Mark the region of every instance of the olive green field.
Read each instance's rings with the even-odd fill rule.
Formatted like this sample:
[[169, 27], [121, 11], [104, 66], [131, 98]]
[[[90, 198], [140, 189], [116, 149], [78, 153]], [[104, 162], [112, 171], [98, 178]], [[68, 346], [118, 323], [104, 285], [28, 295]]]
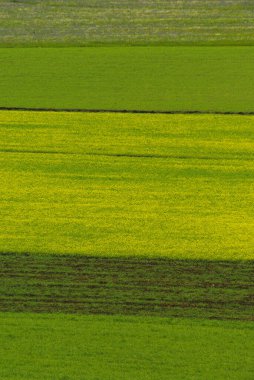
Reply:
[[165, 111], [187, 112], [191, 111], [212, 112], [253, 112], [254, 94], [254, 47], [248, 46], [204, 47], [118, 47], [58, 48], [18, 48], [0, 49], [0, 66], [3, 73], [0, 84], [0, 107], [42, 108], [110, 110]]
[[1, 378], [8, 380], [35, 379], [56, 380], [86, 379], [97, 380], [128, 379], [163, 380], [173, 379], [178, 380], [201, 380], [226, 379], [235, 380], [252, 378], [253, 324], [245, 322], [241, 323], [178, 319], [166, 319], [150, 317], [101, 316], [74, 316], [63, 314], [24, 314], [0, 313], [1, 328], [0, 333], [0, 356], [5, 359], [1, 364]]

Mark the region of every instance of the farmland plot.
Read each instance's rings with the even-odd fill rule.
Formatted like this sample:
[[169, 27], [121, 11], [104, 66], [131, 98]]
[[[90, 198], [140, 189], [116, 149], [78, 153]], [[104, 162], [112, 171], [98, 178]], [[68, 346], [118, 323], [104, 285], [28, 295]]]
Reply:
[[0, 49], [0, 63], [2, 75], [0, 83], [0, 107], [46, 108], [112, 110], [163, 111], [173, 111], [186, 112], [190, 111], [213, 112], [252, 112], [254, 100], [254, 76], [253, 72], [254, 58], [254, 47], [241, 47], [125, 47], [85, 48], [4, 49]]
[[137, 256], [202, 259], [253, 259], [253, 184], [253, 117], [199, 115], [135, 115], [2, 112], [0, 132], [1, 188], [0, 251], [6, 252], [55, 253], [100, 255], [104, 256], [133, 255]]
[[254, 40], [253, 14], [254, 8], [252, 0], [177, 0], [145, 0], [141, 1], [127, 0], [123, 1], [109, 0], [95, 0], [91, 1], [85, 0], [35, 0], [31, 1], [13, 0], [1, 0], [0, 16], [1, 20], [0, 45], [5, 46], [15, 46], [20, 45], [31, 46], [54, 46], [119, 44], [123, 45], [142, 44], [230, 44], [253, 44]]
[[175, 380], [212, 380], [216, 379], [245, 380], [252, 378], [253, 370], [252, 360], [253, 340], [253, 325], [249, 323], [237, 322], [171, 319], [165, 319], [149, 317], [103, 316], [78, 316], [58, 314], [26, 314], [0, 313], [0, 322], [1, 326], [0, 335], [0, 356], [6, 358], [1, 364], [1, 378], [7, 380], [34, 379], [51, 379], [58, 380], [69, 379], [82, 380], [87, 379], [91, 380], [102, 379], [108, 380], [117, 379], [167, 380], [171, 378]]
[[[254, 145], [253, 141], [254, 113], [253, 65], [254, 61], [254, 8], [252, 0], [185, 0], [125, 1], [81, 0], [41, 1], [2, 0], [0, 8], [0, 109], [0, 144], [0, 380], [120, 380], [250, 380], [254, 378], [253, 355], [254, 275]], [[70, 112], [34, 112], [36, 109], [58, 111]], [[97, 113], [75, 113], [70, 110], [92, 111]], [[163, 115], [159, 112], [179, 114]], [[243, 115], [220, 115], [226, 113]]]
[[204, 318], [222, 320], [253, 321], [254, 313], [254, 304], [253, 300], [254, 286], [252, 279], [254, 271], [254, 261], [183, 260], [160, 258], [155, 259], [126, 257], [89, 257], [85, 255], [47, 255], [11, 253], [12, 254], [0, 254], [0, 259], [2, 266], [0, 270], [1, 281], [0, 286], [0, 311], [36, 312], [51, 313], [57, 312], [77, 314], [104, 314], [170, 317]]

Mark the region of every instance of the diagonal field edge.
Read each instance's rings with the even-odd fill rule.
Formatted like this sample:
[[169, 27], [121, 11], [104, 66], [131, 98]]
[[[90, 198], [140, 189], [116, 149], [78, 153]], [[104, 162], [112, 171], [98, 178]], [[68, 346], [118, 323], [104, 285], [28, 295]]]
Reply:
[[196, 111], [180, 110], [163, 111], [155, 110], [141, 110], [105, 109], [92, 109], [70, 108], [48, 108], [18, 107], [0, 107], [0, 111], [22, 111], [45, 112], [62, 112], [97, 113], [116, 113], [139, 114], [177, 114], [188, 115], [188, 114], [192, 115], [196, 114], [205, 115], [209, 114], [214, 115], [254, 115], [254, 111], [250, 111], [246, 112], [242, 111], [206, 111], [194, 110]]

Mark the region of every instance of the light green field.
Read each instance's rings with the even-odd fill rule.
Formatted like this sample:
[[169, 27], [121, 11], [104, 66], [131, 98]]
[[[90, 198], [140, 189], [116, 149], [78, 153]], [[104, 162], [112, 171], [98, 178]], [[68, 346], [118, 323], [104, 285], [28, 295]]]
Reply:
[[86, 45], [125, 44], [219, 44], [253, 44], [254, 40], [254, 8], [252, 0], [176, 0], [144, 0], [140, 1], [130, 0], [119, 1], [115, 0], [30, 0], [1, 0], [0, 15], [1, 20], [0, 45], [5, 46], [25, 45], [30, 46]]
[[128, 380], [132, 379], [153, 380], [171, 379], [178, 380], [215, 380], [250, 380], [253, 376], [253, 324], [240, 322], [192, 321], [177, 319], [169, 319], [110, 316], [78, 316], [50, 314], [26, 314], [0, 313], [0, 320], [1, 328], [0, 332], [1, 380], [8, 380], [34, 379], [74, 380], [110, 380], [115, 379]]
[[105, 48], [64, 48], [54, 49], [46, 48], [0, 49], [0, 64], [3, 74], [0, 84], [0, 107], [70, 108], [129, 110], [188, 111], [252, 112], [254, 101], [254, 73], [253, 69], [254, 59], [254, 47], [109, 47]]
[[1, 201], [0, 236], [0, 252], [10, 252], [77, 253], [95, 255], [121, 255], [162, 256], [180, 258], [223, 259], [253, 259], [254, 234], [253, 211], [254, 189], [253, 138], [254, 118], [249, 116], [179, 115], [144, 115], [13, 112], [1, 112], [0, 141], [0, 168], [1, 173], [0, 196]]

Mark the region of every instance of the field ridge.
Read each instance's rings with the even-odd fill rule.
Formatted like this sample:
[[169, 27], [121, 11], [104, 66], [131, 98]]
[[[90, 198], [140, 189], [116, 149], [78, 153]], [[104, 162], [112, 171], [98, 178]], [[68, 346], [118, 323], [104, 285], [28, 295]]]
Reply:
[[0, 111], [15, 111], [48, 112], [72, 112], [77, 113], [75, 112], [82, 113], [104, 113], [137, 114], [149, 114], [182, 115], [239, 115], [243, 115], [249, 116], [254, 115], [254, 111], [215, 111], [189, 110], [150, 110], [114, 109], [97, 109], [75, 108], [49, 108], [19, 107], [0, 107]]

